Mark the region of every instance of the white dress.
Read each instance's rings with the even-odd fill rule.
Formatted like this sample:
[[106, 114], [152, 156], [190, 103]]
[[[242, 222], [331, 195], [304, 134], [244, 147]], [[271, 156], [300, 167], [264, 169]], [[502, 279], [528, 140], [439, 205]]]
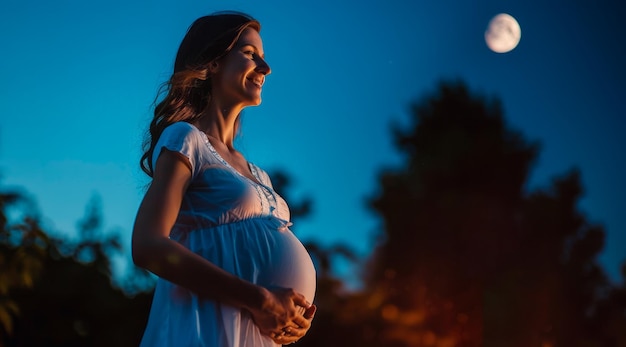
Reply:
[[[167, 127], [161, 135], [153, 154], [153, 167], [163, 148], [178, 152], [188, 158], [192, 168], [192, 180], [182, 202], [178, 218], [170, 234], [171, 238], [225, 270], [251, 282], [267, 287], [277, 286], [291, 288], [304, 295], [309, 302], [313, 302], [316, 284], [315, 269], [308, 253], [301, 243], [288, 228], [291, 224], [288, 205], [273, 189], [268, 174], [253, 164], [249, 164], [251, 171], [260, 184], [242, 175], [229, 165], [215, 150], [204, 133], [189, 123], [177, 122]], [[200, 300], [188, 291], [159, 277], [156, 287], [147, 326], [140, 347], [272, 347], [279, 346], [268, 337], [262, 335], [248, 314], [233, 307], [212, 301]]]

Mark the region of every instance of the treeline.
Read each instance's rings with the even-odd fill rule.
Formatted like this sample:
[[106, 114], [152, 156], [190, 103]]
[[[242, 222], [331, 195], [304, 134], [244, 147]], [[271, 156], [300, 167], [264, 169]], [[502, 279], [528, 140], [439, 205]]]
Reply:
[[76, 243], [55, 237], [43, 229], [37, 211], [25, 192], [4, 190], [0, 195], [0, 346], [137, 346], [147, 319], [146, 312], [149, 308], [154, 280], [148, 273], [137, 268], [132, 268], [122, 286], [114, 284], [111, 259], [123, 253], [119, 234], [102, 231], [101, 209], [97, 197], [89, 203], [84, 217], [78, 222], [80, 238]]
[[471, 93], [462, 82], [441, 83], [436, 90], [412, 105], [409, 124], [392, 128], [396, 146], [405, 158], [403, 166], [380, 173], [378, 193], [370, 198], [369, 206], [381, 219], [380, 243], [369, 259], [363, 275], [364, 289], [357, 293], [319, 292], [319, 300], [329, 300], [334, 304], [321, 307], [310, 336], [303, 340], [303, 346], [472, 346], [517, 347], [536, 346], [549, 347], [626, 346], [626, 263], [622, 268], [621, 284], [613, 284], [596, 260], [604, 245], [605, 231], [601, 225], [590, 223], [578, 206], [583, 192], [580, 171], [574, 168], [557, 176], [540, 189], [528, 190], [528, 179], [541, 147], [507, 125], [499, 101]]
[[[312, 329], [298, 346], [407, 346], [503, 346], [626, 347], [626, 264], [619, 284], [611, 283], [596, 259], [604, 246], [604, 227], [589, 222], [578, 206], [583, 192], [580, 172], [574, 168], [555, 177], [542, 188], [528, 190], [528, 178], [541, 150], [539, 144], [529, 140], [506, 124], [499, 100], [472, 94], [462, 82], [441, 83], [433, 92], [412, 105], [409, 123], [392, 128], [397, 149], [405, 156], [403, 166], [381, 172], [377, 192], [367, 203], [380, 219], [379, 243], [362, 268], [363, 289], [348, 292], [342, 280], [333, 274], [332, 264], [338, 255], [357, 261], [347, 244], [324, 248], [312, 241], [306, 244], [318, 268], [317, 312]], [[80, 223], [81, 240], [73, 243], [51, 237], [43, 228], [23, 192], [0, 191], [0, 346], [138, 346], [150, 306], [152, 277], [136, 268], [120, 286], [112, 281], [111, 258], [122, 249], [116, 234], [102, 232], [98, 201], [92, 202]], [[311, 212], [310, 198], [293, 204], [296, 219]], [[289, 178], [284, 174], [273, 174], [276, 189], [288, 195]]]

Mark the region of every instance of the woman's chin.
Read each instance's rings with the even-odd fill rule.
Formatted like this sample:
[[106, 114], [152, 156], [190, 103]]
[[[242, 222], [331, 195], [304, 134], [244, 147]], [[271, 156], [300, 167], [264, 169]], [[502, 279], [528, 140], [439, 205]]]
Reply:
[[260, 96], [259, 97], [253, 98], [249, 100], [246, 104], [246, 106], [258, 106], [260, 105], [262, 100]]

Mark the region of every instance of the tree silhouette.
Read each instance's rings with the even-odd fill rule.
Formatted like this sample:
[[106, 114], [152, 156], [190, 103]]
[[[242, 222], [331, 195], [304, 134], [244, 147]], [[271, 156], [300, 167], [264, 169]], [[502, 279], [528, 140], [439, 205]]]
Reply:
[[462, 82], [441, 83], [436, 93], [413, 105], [411, 125], [393, 128], [397, 147], [407, 157], [404, 167], [380, 175], [381, 193], [371, 199], [371, 206], [383, 219], [383, 240], [370, 261], [367, 279], [369, 297], [378, 297], [372, 341], [384, 346], [419, 346], [438, 345], [461, 346], [587, 346], [603, 342], [603, 336], [596, 322], [599, 299], [610, 287], [595, 259], [603, 247], [604, 233], [602, 226], [589, 224], [577, 206], [582, 193], [579, 171], [575, 170], [555, 179], [548, 188], [528, 193], [526, 183], [539, 149], [538, 143], [528, 141], [519, 133], [506, 126], [499, 101], [472, 95]]
[[[0, 333], [2, 337], [13, 333], [15, 316], [21, 315], [19, 304], [11, 295], [17, 290], [32, 288], [36, 279], [41, 273], [50, 241], [46, 233], [42, 231], [35, 216], [31, 215], [21, 215], [19, 207], [29, 206], [29, 201], [21, 191], [2, 191], [0, 195]], [[8, 218], [12, 214], [14, 218]]]
[[112, 284], [111, 257], [120, 251], [119, 235], [105, 234], [101, 229], [100, 207], [96, 198], [88, 206], [86, 216], [78, 223], [82, 239], [74, 243], [52, 237], [42, 229], [36, 212], [31, 205], [23, 204], [28, 200], [22, 192], [2, 192], [0, 196], [0, 219], [2, 226], [0, 241], [0, 296], [0, 314], [2, 326], [0, 338], [0, 346], [137, 346], [144, 327], [151, 298], [151, 293], [141, 292], [151, 280], [146, 273], [135, 268], [126, 287], [128, 294]]

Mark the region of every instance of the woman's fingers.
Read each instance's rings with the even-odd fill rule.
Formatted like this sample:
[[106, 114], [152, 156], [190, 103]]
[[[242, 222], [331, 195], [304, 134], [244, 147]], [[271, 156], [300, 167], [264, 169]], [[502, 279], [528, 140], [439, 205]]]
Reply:
[[316, 310], [316, 306], [309, 303], [303, 295], [290, 288], [276, 288], [270, 289], [271, 295], [269, 304], [265, 306], [264, 310], [256, 311], [252, 313], [253, 319], [263, 334], [269, 337], [278, 344], [286, 345], [296, 342], [306, 334], [311, 326], [311, 322]]
[[316, 311], [316, 307], [315, 305], [311, 305], [305, 312], [296, 316], [292, 321], [296, 324], [298, 328], [302, 328], [305, 329], [305, 332], [310, 328], [311, 324], [311, 322], [314, 316]]
[[270, 336], [276, 343], [285, 345], [293, 343], [297, 341], [305, 335], [306, 331], [305, 329], [293, 328], [288, 327], [284, 329], [279, 333], [274, 333]]
[[298, 328], [303, 328], [308, 330], [310, 328], [311, 324], [311, 320], [309, 319], [304, 318], [304, 316], [301, 316], [299, 315], [295, 317], [294, 316], [293, 323], [297, 325]]
[[299, 314], [293, 319], [292, 324], [278, 331], [273, 331], [267, 334], [272, 340], [278, 344], [286, 345], [297, 342], [300, 339], [307, 333], [311, 326], [311, 322], [316, 309], [313, 304], [307, 311], [308, 316], [306, 318], [303, 314]]
[[316, 305], [312, 304], [311, 306], [307, 308], [303, 314], [303, 316], [307, 319], [311, 320], [314, 316], [317, 308]]
[[292, 299], [294, 303], [296, 306], [300, 306], [308, 309], [311, 305], [302, 294], [301, 294], [294, 291], [292, 293]]

